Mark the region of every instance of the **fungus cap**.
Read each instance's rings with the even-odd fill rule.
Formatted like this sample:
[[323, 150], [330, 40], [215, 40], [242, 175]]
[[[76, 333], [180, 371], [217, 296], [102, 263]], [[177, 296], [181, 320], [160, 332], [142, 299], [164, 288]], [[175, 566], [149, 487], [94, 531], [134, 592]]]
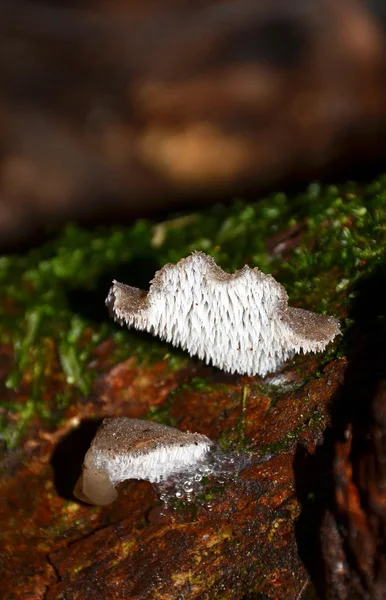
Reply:
[[246, 266], [231, 275], [223, 271], [212, 258], [199, 251], [173, 265], [168, 264], [155, 274], [148, 292], [114, 281], [106, 301], [113, 318], [122, 324], [152, 333], [169, 342], [228, 372], [252, 375], [258, 374], [263, 376], [278, 369], [281, 364], [297, 352], [321, 352], [340, 332], [338, 320], [332, 317], [288, 306], [288, 296], [283, 286], [271, 276]]
[[205, 457], [213, 443], [204, 435], [196, 433], [185, 433], [171, 427], [152, 422], [122, 417], [105, 419], [98, 430], [84, 459], [82, 473], [74, 489], [74, 495], [79, 499], [88, 503], [104, 505], [113, 501], [117, 495], [115, 485], [128, 479], [143, 479], [152, 482], [159, 482], [196, 464]]

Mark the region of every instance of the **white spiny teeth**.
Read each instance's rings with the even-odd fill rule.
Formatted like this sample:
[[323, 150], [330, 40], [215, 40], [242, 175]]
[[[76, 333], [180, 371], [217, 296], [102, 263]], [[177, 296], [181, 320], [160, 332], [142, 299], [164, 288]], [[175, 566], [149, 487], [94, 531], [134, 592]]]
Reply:
[[251, 375], [258, 374], [263, 376], [275, 370], [296, 352], [321, 352], [332, 339], [340, 333], [338, 321], [331, 317], [289, 307], [286, 290], [271, 276], [246, 266], [231, 276], [218, 267], [212, 258], [200, 252], [196, 252], [174, 265], [168, 264], [155, 274], [148, 293], [138, 306], [138, 290], [115, 282], [106, 300], [118, 322], [124, 321], [128, 326], [146, 330], [180, 347], [225, 371]]

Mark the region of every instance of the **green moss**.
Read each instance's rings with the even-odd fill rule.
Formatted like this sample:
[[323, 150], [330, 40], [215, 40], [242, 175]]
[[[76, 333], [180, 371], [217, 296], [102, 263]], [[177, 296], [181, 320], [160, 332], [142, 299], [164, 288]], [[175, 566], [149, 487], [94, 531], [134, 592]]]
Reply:
[[163, 404], [162, 406], [158, 407], [151, 406], [149, 411], [144, 418], [167, 426], [175, 427], [176, 423], [175, 419], [170, 415], [170, 409], [173, 404], [175, 398], [178, 393], [178, 388], [169, 393], [167, 400]]
[[245, 452], [247, 453], [251, 451], [251, 443], [249, 437], [245, 434], [246, 424], [246, 416], [247, 404], [250, 391], [248, 386], [243, 386], [240, 396], [240, 400], [239, 415], [236, 426], [228, 430], [223, 430], [219, 437], [218, 442], [221, 449], [225, 451], [240, 452]]
[[8, 421], [3, 414], [0, 414], [0, 439], [3, 440], [8, 448], [15, 448], [18, 444], [29, 422], [36, 410], [33, 400], [29, 400], [24, 404], [14, 406], [8, 403], [2, 402], [1, 407], [4, 414], [9, 411], [13, 413], [16, 417], [11, 424]]
[[287, 432], [284, 437], [271, 444], [265, 446], [261, 446], [259, 449], [262, 458], [263, 457], [269, 454], [276, 455], [285, 452], [291, 448], [296, 442], [300, 434], [303, 430], [305, 426], [304, 424], [300, 425], [292, 431]]
[[214, 383], [211, 379], [209, 374], [208, 378], [193, 376], [189, 382], [189, 383], [181, 385], [181, 389], [194, 391], [211, 393], [216, 391], [220, 391], [227, 392], [227, 386], [222, 383]]
[[[14, 367], [7, 380], [7, 386], [16, 390], [25, 377], [32, 382], [30, 400], [18, 414], [18, 430], [22, 430], [28, 421], [39, 408], [53, 358], [44, 340], [53, 341], [53, 351], [61, 370], [64, 383], [57, 399], [58, 412], [50, 411], [58, 419], [72, 395], [62, 391], [66, 387], [84, 395], [89, 393], [95, 374], [89, 367], [96, 346], [105, 338], [114, 336], [117, 345], [112, 360], [119, 361], [134, 355], [139, 361], [166, 359], [172, 369], [179, 369], [187, 363], [186, 355], [150, 337], [119, 329], [103, 310], [103, 298], [107, 293], [109, 284], [107, 278], [120, 277], [130, 283], [139, 261], [151, 264], [153, 270], [146, 275], [150, 281], [155, 266], [176, 261], [194, 250], [202, 250], [212, 255], [223, 268], [232, 272], [246, 263], [272, 273], [284, 284], [294, 305], [330, 314], [345, 315], [355, 296], [357, 283], [384, 263], [384, 248], [386, 239], [386, 175], [366, 186], [351, 184], [323, 187], [316, 183], [311, 184], [304, 193], [292, 198], [280, 193], [254, 203], [237, 200], [230, 206], [217, 206], [156, 225], [140, 219], [133, 227], [106, 227], [91, 231], [72, 226], [66, 228], [59, 237], [24, 255], [0, 257], [0, 283], [2, 290], [0, 310], [0, 335], [2, 342], [13, 345]], [[5, 407], [0, 412], [0, 435], [11, 445], [21, 434], [9, 434]], [[296, 243], [274, 242], [274, 237], [288, 228], [296, 233]], [[343, 352], [339, 343], [329, 350], [328, 360]], [[191, 384], [204, 392], [211, 385], [204, 379]], [[82, 306], [72, 299], [79, 293], [86, 295], [89, 302]], [[95, 318], [95, 306], [100, 307], [99, 318]], [[127, 268], [127, 276], [122, 275], [123, 266]], [[10, 407], [16, 413], [20, 408]]]
[[196, 391], [209, 392], [213, 391], [214, 387], [213, 385], [209, 385], [208, 380], [207, 382], [204, 378], [198, 377], [193, 377], [190, 381], [188, 385], [185, 386], [185, 387]]

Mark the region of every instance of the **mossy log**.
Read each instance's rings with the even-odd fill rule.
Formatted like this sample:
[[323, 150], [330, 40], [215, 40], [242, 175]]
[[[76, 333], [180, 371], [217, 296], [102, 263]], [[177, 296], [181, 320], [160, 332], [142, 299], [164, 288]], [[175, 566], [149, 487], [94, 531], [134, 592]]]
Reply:
[[[379, 409], [383, 391], [365, 396], [370, 404], [375, 396], [373, 421], [364, 419], [363, 389], [350, 379], [354, 371], [361, 382], [379, 376], [370, 367], [384, 342], [384, 306], [380, 283], [385, 271], [386, 179], [382, 177], [367, 186], [352, 184], [324, 187], [313, 182], [303, 194], [290, 198], [280, 193], [254, 203], [240, 201], [156, 223], [141, 220], [131, 227], [103, 227], [91, 231], [69, 226], [63, 234], [26, 254], [0, 258], [1, 303], [1, 499], [1, 589], [3, 598], [106, 600], [132, 598], [245, 599], [260, 598], [294, 600], [308, 591], [311, 579], [320, 592], [327, 584], [334, 599], [335, 578], [326, 576], [325, 565], [334, 573], [345, 549], [344, 528], [333, 529], [343, 540], [323, 553], [327, 514], [338, 524], [341, 517], [334, 504], [334, 475], [341, 473], [334, 451], [346, 461], [348, 438], [336, 439], [353, 422], [355, 440], [375, 424], [375, 433], [382, 425]], [[231, 272], [246, 263], [271, 273], [286, 287], [291, 305], [340, 317], [343, 334], [321, 355], [297, 356], [277, 373], [266, 378], [224, 374], [147, 335], [118, 328], [110, 319], [103, 303], [113, 277], [144, 288], [155, 270], [167, 262], [175, 262], [195, 249], [211, 254], [219, 265]], [[72, 494], [85, 453], [100, 422], [104, 416], [141, 417], [207, 435], [227, 451], [248, 454], [251, 463], [237, 475], [224, 481], [210, 477], [203, 492], [193, 503], [177, 499], [166, 511], [148, 481], [123, 483], [117, 500], [107, 507], [94, 507], [77, 502]], [[382, 452], [377, 435], [366, 451]], [[360, 480], [357, 485], [368, 495], [373, 491]], [[365, 529], [370, 538], [383, 527]], [[374, 556], [382, 557], [382, 548], [374, 544]], [[382, 469], [373, 481], [382, 481]]]

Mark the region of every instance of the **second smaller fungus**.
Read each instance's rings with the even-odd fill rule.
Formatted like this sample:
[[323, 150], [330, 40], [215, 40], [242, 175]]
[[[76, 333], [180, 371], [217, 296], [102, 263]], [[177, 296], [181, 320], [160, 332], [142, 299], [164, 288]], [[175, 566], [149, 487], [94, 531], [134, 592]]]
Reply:
[[124, 417], [106, 418], [98, 430], [84, 459], [82, 473], [74, 489], [74, 494], [78, 499], [91, 504], [103, 505], [111, 503], [117, 496], [116, 485], [128, 479], [142, 479], [156, 483], [185, 470], [203, 460], [213, 444], [205, 435], [197, 433], [184, 433], [177, 429], [152, 422]]

